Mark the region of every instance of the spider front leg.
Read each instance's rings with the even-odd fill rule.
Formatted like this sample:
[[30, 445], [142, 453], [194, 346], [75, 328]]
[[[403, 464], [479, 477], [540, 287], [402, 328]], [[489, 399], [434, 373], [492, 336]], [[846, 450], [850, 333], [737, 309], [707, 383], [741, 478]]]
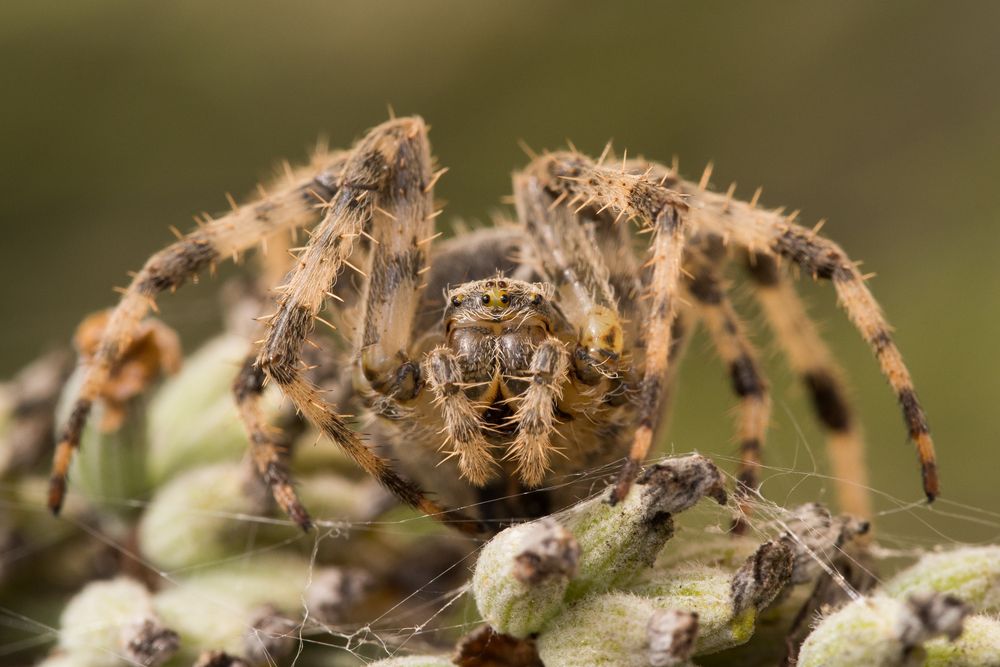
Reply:
[[95, 355], [88, 365], [82, 384], [55, 450], [47, 505], [57, 514], [65, 497], [67, 476], [73, 453], [78, 447], [93, 404], [99, 397], [112, 371], [137, 331], [142, 319], [155, 304], [155, 298], [163, 291], [176, 289], [203, 269], [246, 251], [276, 232], [311, 225], [320, 219], [320, 204], [334, 194], [336, 176], [346, 160], [346, 155], [338, 153], [319, 156], [314, 168], [300, 170], [292, 177], [291, 182], [255, 202], [209, 222], [153, 255], [135, 276], [112, 313]]
[[412, 399], [420, 387], [417, 366], [406, 358], [405, 352], [419, 293], [419, 280], [426, 262], [426, 238], [419, 234], [432, 223], [430, 153], [425, 124], [418, 118], [392, 120], [375, 128], [355, 147], [340, 176], [338, 194], [330, 203], [326, 218], [314, 231], [279, 302], [278, 310], [268, 323], [268, 333], [257, 362], [306, 418], [343, 449], [352, 460], [404, 503], [438, 519], [454, 517], [472, 532], [482, 532], [482, 527], [432, 502], [415, 484], [396, 473], [387, 460], [372, 452], [303, 374], [302, 351], [327, 294], [352, 254], [355, 239], [364, 233], [374, 240], [369, 278], [364, 294], [365, 310], [359, 354], [364, 375], [374, 389], [392, 399]]
[[527, 487], [532, 488], [540, 486], [548, 469], [549, 454], [551, 450], [550, 438], [554, 430], [557, 406], [562, 396], [563, 387], [568, 379], [570, 356], [564, 344], [554, 337], [544, 341], [536, 348], [530, 365], [527, 389], [518, 397], [518, 405], [511, 421], [517, 425], [517, 433], [506, 458], [516, 462], [516, 473]]
[[608, 210], [620, 217], [637, 219], [643, 231], [651, 234], [651, 258], [648, 263], [652, 268], [646, 288], [649, 296], [644, 367], [638, 395], [637, 426], [627, 460], [609, 500], [615, 504], [627, 494], [650, 449], [662, 406], [663, 391], [671, 343], [671, 330], [675, 315], [682, 257], [687, 225], [685, 213], [688, 207], [680, 195], [643, 175], [639, 176], [599, 165], [578, 153], [557, 153], [538, 158], [529, 169], [552, 196], [556, 203], [578, 211], [593, 206], [600, 212]]
[[428, 387], [434, 396], [434, 403], [440, 407], [444, 420], [444, 432], [452, 448], [451, 455], [457, 455], [460, 473], [476, 487], [483, 487], [495, 472], [496, 462], [489, 450], [489, 445], [482, 432], [483, 426], [479, 412], [465, 391], [460, 360], [457, 354], [448, 347], [442, 346], [430, 352], [423, 362], [423, 375]]

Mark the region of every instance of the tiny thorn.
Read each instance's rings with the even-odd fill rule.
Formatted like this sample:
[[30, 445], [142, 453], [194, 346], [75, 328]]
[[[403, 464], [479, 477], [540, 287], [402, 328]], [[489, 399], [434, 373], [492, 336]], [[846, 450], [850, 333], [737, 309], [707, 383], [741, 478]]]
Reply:
[[435, 239], [442, 236], [444, 232], [439, 232], [435, 234], [422, 240], [418, 241], [416, 245], [420, 246], [431, 242]]
[[435, 186], [439, 180], [444, 174], [448, 172], [449, 168], [445, 167], [438, 170], [433, 173], [431, 179], [427, 185], [423, 189], [424, 193], [430, 192]]
[[314, 319], [319, 321], [328, 326], [331, 330], [335, 331], [338, 329], [335, 325], [323, 318], [318, 315], [314, 315]]
[[395, 215], [384, 209], [379, 206], [373, 206], [373, 210], [378, 212], [384, 215], [390, 219], [399, 222]]
[[534, 160], [538, 158], [538, 154], [522, 139], [518, 139], [517, 143], [520, 149], [526, 154], [529, 159]]
[[612, 150], [612, 142], [613, 141], [609, 140], [602, 151], [596, 162], [597, 166], [601, 166], [610, 154]]
[[713, 163], [709, 162], [706, 166], [704, 170], [698, 185], [698, 190], [703, 192], [707, 189], [714, 167]]
[[345, 259], [343, 263], [363, 277], [367, 278], [368, 274], [363, 271], [359, 268], [350, 262]]
[[568, 197], [568, 192], [563, 191], [549, 206], [547, 211], [551, 211], [553, 210]]

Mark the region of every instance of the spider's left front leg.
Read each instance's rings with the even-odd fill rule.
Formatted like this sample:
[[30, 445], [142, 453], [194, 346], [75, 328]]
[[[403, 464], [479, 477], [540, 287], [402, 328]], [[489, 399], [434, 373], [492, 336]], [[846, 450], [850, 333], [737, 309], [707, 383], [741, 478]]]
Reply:
[[647, 314], [645, 361], [638, 397], [637, 426], [628, 457], [610, 499], [615, 504], [626, 496], [650, 449], [660, 415], [668, 360], [671, 347], [671, 330], [677, 308], [676, 304], [685, 238], [687, 206], [680, 195], [645, 175], [630, 174], [618, 169], [605, 167], [577, 153], [555, 153], [538, 158], [532, 168], [547, 189], [563, 206], [580, 209], [596, 205], [600, 211], [609, 210], [621, 217], [637, 219], [643, 231], [651, 234], [651, 257], [648, 264], [652, 268], [647, 285], [649, 300]]
[[388, 461], [369, 449], [302, 373], [302, 347], [327, 294], [352, 253], [355, 238], [365, 233], [373, 240], [368, 282], [364, 294], [364, 314], [359, 353], [363, 375], [375, 390], [395, 400], [407, 400], [415, 396], [419, 388], [419, 368], [406, 357], [411, 325], [419, 296], [419, 284], [426, 262], [426, 242], [432, 222], [430, 150], [424, 122], [417, 117], [389, 121], [374, 129], [354, 148], [341, 176], [337, 195], [330, 204], [328, 215], [314, 233], [282, 296], [277, 313], [269, 320], [269, 331], [257, 362], [306, 417], [345, 451], [358, 465], [407, 505], [440, 519], [455, 518], [472, 531], [481, 532], [481, 527], [431, 501], [416, 484], [395, 472]]

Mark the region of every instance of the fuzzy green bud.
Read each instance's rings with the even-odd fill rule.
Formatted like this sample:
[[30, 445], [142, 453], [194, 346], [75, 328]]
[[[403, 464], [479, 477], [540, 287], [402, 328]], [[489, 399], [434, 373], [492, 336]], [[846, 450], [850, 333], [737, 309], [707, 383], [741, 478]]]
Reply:
[[926, 555], [913, 565], [894, 576], [885, 586], [885, 593], [899, 599], [911, 594], [934, 592], [952, 594], [965, 602], [979, 612], [1000, 612], [1000, 546], [962, 548]]
[[171, 480], [159, 489], [150, 503], [139, 524], [139, 544], [144, 555], [162, 569], [173, 570], [211, 562], [239, 552], [245, 545], [253, 516], [263, 513], [267, 507], [263, 488], [254, 478], [249, 467], [234, 463], [209, 466], [189, 471]]
[[596, 496], [568, 510], [556, 519], [549, 518], [509, 528], [487, 544], [480, 556], [473, 579], [473, 589], [480, 612], [497, 632], [520, 638], [538, 632], [562, 609], [564, 602], [571, 602], [587, 594], [625, 585], [652, 564], [660, 550], [673, 533], [673, 515], [689, 508], [707, 494], [723, 504], [726, 500], [721, 474], [712, 462], [698, 454], [665, 460], [650, 467], [639, 477], [626, 498], [613, 507], [603, 496]]
[[[666, 575], [636, 583], [629, 590], [589, 595], [570, 607], [550, 624], [537, 640], [539, 653], [545, 664], [560, 667], [630, 665], [647, 667], [654, 659], [663, 664], [684, 664], [688, 656], [710, 653], [744, 643], [752, 636], [757, 612], [771, 602], [790, 579], [793, 557], [790, 549], [779, 540], [763, 544], [735, 574], [722, 568], [696, 564], [679, 566]], [[696, 628], [683, 620], [690, 616], [697, 617]]]
[[310, 616], [325, 622], [338, 622], [365, 592], [364, 576], [349, 570], [312, 566], [310, 561], [295, 554], [274, 552], [196, 571], [180, 580], [177, 585], [160, 591], [152, 601], [159, 615], [179, 633], [185, 653], [190, 657], [207, 650], [222, 651], [229, 655], [241, 657], [251, 664], [265, 664], [267, 656], [290, 652], [294, 648], [297, 624], [288, 620], [301, 617], [306, 609]]
[[[132, 398], [121, 406], [122, 418], [118, 427], [109, 430], [101, 427], [107, 408], [100, 400], [92, 407], [92, 415], [82, 434], [79, 451], [71, 464], [69, 475], [73, 490], [80, 491], [90, 503], [101, 507], [102, 511], [120, 515], [132, 515], [135, 511], [131, 501], [145, 496], [152, 486], [147, 476], [146, 408], [148, 401], [144, 394]], [[59, 423], [65, 423], [83, 378], [82, 369], [78, 369], [67, 382], [57, 411]]]
[[[239, 417], [232, 390], [232, 384], [237, 370], [250, 349], [246, 339], [233, 334], [225, 334], [208, 342], [187, 358], [181, 371], [164, 383], [151, 402], [149, 408], [149, 474], [152, 481], [159, 484], [181, 471], [215, 462], [238, 459], [247, 451], [248, 439]], [[273, 391], [264, 394], [271, 412], [275, 412], [278, 401]]]
[[964, 621], [962, 634], [954, 642], [943, 639], [935, 639], [925, 644], [926, 660], [925, 667], [981, 667], [985, 665], [1000, 665], [1000, 620], [982, 615], [968, 616]]
[[61, 628], [59, 648], [67, 656], [71, 664], [86, 664], [92, 667], [115, 667], [128, 664], [137, 664], [152, 667], [160, 665], [172, 656], [178, 648], [178, 634], [163, 626], [154, 610], [150, 594], [142, 584], [127, 578], [91, 583], [72, 599], [64, 610], [60, 620]]
[[473, 591], [480, 612], [490, 625], [498, 632], [521, 638], [537, 632], [562, 609], [564, 596], [580, 556], [580, 547], [572, 534], [551, 517], [515, 526], [504, 531], [485, 546], [479, 558], [473, 577]]
[[910, 597], [905, 602], [882, 594], [856, 600], [823, 619], [806, 639], [800, 650], [797, 664], [801, 667], [899, 667], [912, 664], [923, 664], [923, 643], [942, 634], [952, 640], [961, 635], [963, 619], [970, 609], [953, 596], [934, 594]]
[[572, 600], [591, 592], [607, 590], [625, 585], [653, 564], [664, 545], [673, 535], [673, 515], [688, 509], [707, 494], [723, 505], [727, 500], [721, 474], [710, 460], [696, 454], [664, 460], [646, 469], [636, 481], [627, 497], [616, 506], [611, 506], [602, 495], [570, 508], [560, 519], [579, 541], [582, 552], [577, 572], [567, 592], [567, 599]]

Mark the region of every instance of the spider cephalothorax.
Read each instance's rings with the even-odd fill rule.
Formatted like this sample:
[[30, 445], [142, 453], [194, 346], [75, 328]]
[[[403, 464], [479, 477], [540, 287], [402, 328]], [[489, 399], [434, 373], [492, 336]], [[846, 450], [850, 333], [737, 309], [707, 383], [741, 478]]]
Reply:
[[[709, 170], [698, 183], [681, 180], [676, 169], [639, 159], [607, 164], [609, 149], [597, 161], [574, 151], [539, 155], [513, 178], [517, 222], [458, 235], [434, 247], [433, 186], [445, 170], [434, 170], [426, 126], [420, 118], [401, 118], [374, 127], [350, 151], [324, 153], [261, 198], [201, 227], [150, 258], [130, 285], [108, 323], [56, 452], [49, 504], [57, 511], [63, 500], [67, 468], [89, 412], [157, 294], [176, 287], [206, 267], [305, 226], [311, 234], [277, 293], [277, 309], [267, 317], [265, 339], [249, 355], [234, 390], [250, 439], [254, 461], [282, 508], [304, 528], [311, 520], [294, 493], [285, 456], [258, 407], [266, 378], [275, 384], [305, 417], [402, 501], [438, 517], [461, 518], [446, 506], [473, 506], [477, 518], [503, 521], [554, 510], [589, 490], [584, 473], [625, 460], [611, 502], [623, 498], [649, 451], [682, 353], [695, 323], [704, 325], [729, 372], [739, 404], [739, 489], [755, 488], [770, 408], [768, 389], [743, 324], [728, 296], [724, 274], [729, 265], [741, 263], [766, 318], [796, 372], [800, 374], [826, 431], [843, 510], [869, 517], [860, 437], [844, 394], [838, 370], [792, 287], [782, 263], [832, 283], [845, 310], [871, 348], [899, 401], [911, 439], [917, 448], [928, 500], [938, 492], [933, 446], [922, 408], [884, 317], [855, 265], [839, 247], [779, 211], [758, 208], [759, 190], [748, 203], [708, 190]], [[326, 397], [307, 364], [305, 346], [328, 300], [341, 333], [341, 349], [354, 378], [339, 381], [338, 401], [359, 404], [374, 416], [367, 441]], [[354, 280], [338, 280], [346, 267], [356, 272]]]

